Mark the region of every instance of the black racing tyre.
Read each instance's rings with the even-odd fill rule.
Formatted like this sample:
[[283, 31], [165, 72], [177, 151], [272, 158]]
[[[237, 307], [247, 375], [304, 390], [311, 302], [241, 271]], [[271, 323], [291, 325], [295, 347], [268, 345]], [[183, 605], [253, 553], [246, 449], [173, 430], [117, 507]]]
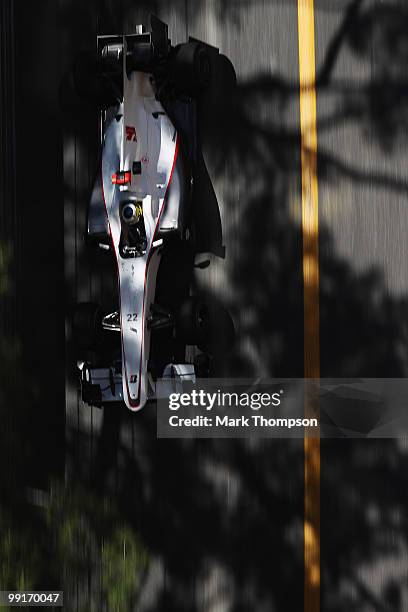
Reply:
[[195, 345], [202, 351], [210, 355], [222, 355], [228, 352], [234, 343], [235, 335], [234, 325], [231, 317], [228, 311], [220, 304], [216, 302], [199, 299], [195, 297], [191, 297], [184, 301], [180, 306], [176, 320], [176, 329], [178, 337], [187, 344]]
[[177, 47], [173, 60], [173, 77], [176, 87], [182, 92], [191, 96], [195, 96], [199, 94], [209, 87], [211, 80], [211, 63], [209, 55], [204, 45], [194, 42], [188, 42]]
[[79, 98], [90, 105], [100, 109], [104, 109], [117, 104], [122, 95], [122, 82], [121, 71], [118, 63], [110, 58], [99, 58], [95, 55], [91, 53], [83, 53], [78, 56], [73, 64], [71, 78], [73, 87], [75, 92]]
[[101, 388], [99, 384], [92, 384], [83, 380], [82, 385], [82, 401], [87, 404], [91, 406], [101, 407], [102, 401], [102, 393]]
[[209, 378], [211, 371], [211, 357], [207, 354], [203, 353], [199, 353], [194, 359], [194, 365], [195, 373], [198, 378]]
[[72, 319], [72, 324], [73, 336], [77, 344], [82, 348], [87, 349], [91, 349], [98, 345], [101, 339], [102, 333], [102, 325], [103, 313], [101, 307], [97, 304], [88, 302], [86, 303], [80, 303], [76, 305]]

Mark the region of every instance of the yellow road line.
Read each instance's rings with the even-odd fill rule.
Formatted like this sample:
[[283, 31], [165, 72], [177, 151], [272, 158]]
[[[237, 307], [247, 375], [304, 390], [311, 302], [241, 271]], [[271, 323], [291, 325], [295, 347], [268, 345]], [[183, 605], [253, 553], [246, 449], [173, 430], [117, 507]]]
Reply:
[[[304, 290], [304, 378], [320, 378], [319, 298], [318, 198], [317, 163], [317, 136], [316, 113], [314, 8], [314, 0], [298, 0], [298, 34], [299, 56], [300, 107], [302, 189], [303, 272]], [[319, 612], [320, 608], [320, 439], [316, 437], [309, 437], [306, 431], [304, 443], [304, 563], [305, 570], [304, 589], [304, 612]], [[313, 396], [310, 392], [306, 394], [305, 412], [307, 417], [312, 414], [314, 401]]]

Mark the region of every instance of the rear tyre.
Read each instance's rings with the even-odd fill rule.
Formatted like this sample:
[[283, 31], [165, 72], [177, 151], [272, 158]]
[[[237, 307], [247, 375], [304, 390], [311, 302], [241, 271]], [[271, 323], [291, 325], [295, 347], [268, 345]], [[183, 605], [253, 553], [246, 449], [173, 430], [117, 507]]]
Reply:
[[102, 335], [102, 325], [103, 313], [101, 308], [98, 304], [92, 303], [80, 303], [76, 305], [72, 320], [73, 335], [76, 342], [82, 349], [92, 349], [100, 343]]
[[191, 96], [195, 96], [199, 94], [209, 87], [211, 80], [211, 64], [209, 54], [202, 44], [194, 42], [189, 42], [178, 46], [173, 60], [173, 77], [176, 87], [182, 92]]
[[121, 71], [118, 63], [110, 58], [99, 58], [90, 53], [82, 53], [75, 60], [70, 77], [74, 91], [79, 98], [93, 107], [100, 109], [106, 109], [117, 104], [122, 95], [121, 89], [122, 85]]
[[231, 317], [229, 313], [223, 306], [216, 302], [212, 302], [192, 297], [182, 302], [176, 321], [176, 326], [177, 334], [186, 344], [195, 345], [202, 351], [210, 355], [217, 356], [223, 355], [229, 351], [234, 343], [235, 335], [234, 325]]

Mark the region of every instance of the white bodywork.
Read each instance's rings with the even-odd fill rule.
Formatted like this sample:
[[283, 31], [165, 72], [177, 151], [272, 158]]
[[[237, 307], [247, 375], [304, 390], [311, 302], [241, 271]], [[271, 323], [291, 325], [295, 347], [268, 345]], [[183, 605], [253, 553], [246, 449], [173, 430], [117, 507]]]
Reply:
[[[156, 278], [161, 256], [160, 249], [161, 241], [157, 241], [157, 228], [166, 204], [166, 193], [171, 180], [178, 152], [178, 138], [174, 126], [155, 97], [149, 74], [132, 72], [128, 79], [124, 69], [124, 97], [116, 118], [112, 119], [106, 130], [102, 160], [102, 179], [103, 193], [110, 233], [117, 263], [122, 347], [122, 375], [123, 399], [130, 410], [138, 410], [144, 406], [149, 395], [147, 369], [150, 347], [150, 333], [147, 323], [156, 288]], [[135, 197], [143, 203], [143, 213], [147, 242], [145, 255], [127, 258], [122, 257], [119, 248], [121, 234], [120, 203], [129, 196]], [[132, 171], [133, 162], [141, 162], [141, 174], [132, 174], [130, 185], [112, 185], [112, 175], [119, 171]]]

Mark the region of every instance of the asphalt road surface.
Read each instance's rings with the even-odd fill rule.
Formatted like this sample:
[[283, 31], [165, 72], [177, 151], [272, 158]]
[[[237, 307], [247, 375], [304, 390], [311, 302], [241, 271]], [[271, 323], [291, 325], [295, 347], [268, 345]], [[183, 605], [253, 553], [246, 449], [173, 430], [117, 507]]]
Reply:
[[[151, 554], [150, 570], [137, 607], [138, 611], [267, 612], [301, 611], [304, 605], [304, 450], [302, 441], [156, 441], [154, 416], [146, 411], [138, 415], [84, 408], [79, 399], [69, 325], [63, 342], [63, 302], [67, 319], [74, 302], [91, 299], [114, 304], [115, 282], [110, 263], [92, 259], [83, 242], [87, 198], [98, 160], [97, 118], [89, 112], [73, 117], [59, 110], [57, 84], [76, 52], [93, 44], [96, 33], [130, 32], [153, 11], [167, 23], [174, 43], [191, 35], [214, 45], [233, 63], [237, 77], [236, 89], [224, 85], [213, 107], [201, 109], [205, 153], [223, 217], [226, 258], [197, 273], [197, 286], [226, 303], [233, 315], [239, 339], [232, 355], [220, 367], [223, 374], [242, 376], [304, 376], [303, 250], [298, 15], [298, 0], [215, 0], [87, 3], [63, 0], [57, 6], [47, 1], [29, 10], [16, 0], [19, 49], [34, 49], [37, 69], [25, 65], [17, 102], [17, 168], [26, 160], [23, 76], [31, 76], [28, 87], [42, 120], [32, 129], [53, 170], [52, 188], [27, 202], [21, 169], [18, 195], [5, 195], [26, 208], [15, 228], [19, 265], [28, 279], [33, 252], [43, 272], [27, 283], [19, 275], [17, 302], [31, 305], [37, 321], [47, 317], [49, 333], [31, 332], [23, 310], [19, 314], [19, 332], [24, 341], [24, 371], [34, 373], [36, 402], [47, 393], [46, 423], [60, 397], [65, 362], [66, 427], [66, 479], [73, 486], [79, 483], [113, 497], [140, 534]], [[318, 221], [320, 318], [320, 375], [351, 377], [405, 377], [408, 369], [407, 328], [408, 131], [408, 11], [403, 1], [314, 0], [316, 60]], [[321, 609], [327, 612], [403, 611], [408, 609], [407, 498], [407, 446], [402, 440], [321, 440]], [[69, 586], [70, 607], [95, 605], [96, 577]], [[38, 242], [39, 218], [28, 215], [39, 203], [47, 213], [48, 240]], [[32, 156], [25, 170], [33, 182], [45, 164], [42, 155]], [[38, 355], [62, 355], [46, 363], [57, 376], [42, 379]], [[56, 55], [49, 55], [44, 34], [51, 36]], [[29, 25], [41, 21], [42, 33]]]

